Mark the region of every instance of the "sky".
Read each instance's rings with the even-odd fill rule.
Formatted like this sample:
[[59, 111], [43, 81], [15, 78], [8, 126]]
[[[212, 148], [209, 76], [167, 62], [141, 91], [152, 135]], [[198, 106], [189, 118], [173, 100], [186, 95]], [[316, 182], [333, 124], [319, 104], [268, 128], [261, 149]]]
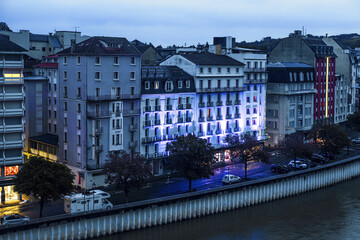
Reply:
[[180, 45], [184, 46], [195, 45], [199, 43], [207, 43], [212, 44], [213, 37], [231, 36], [236, 38], [236, 42], [260, 40], [264, 37], [270, 36], [274, 38], [287, 37], [289, 33], [297, 29], [305, 28], [307, 33], [315, 35], [334, 35], [342, 33], [360, 33], [360, 0], [303, 0], [299, 1], [289, 0], [167, 0], [75, 0], [0, 0], [0, 21], [6, 22], [13, 31], [28, 30], [32, 33], [47, 34], [56, 30], [80, 31], [82, 35], [124, 37], [131, 41], [135, 39], [158, 46]]

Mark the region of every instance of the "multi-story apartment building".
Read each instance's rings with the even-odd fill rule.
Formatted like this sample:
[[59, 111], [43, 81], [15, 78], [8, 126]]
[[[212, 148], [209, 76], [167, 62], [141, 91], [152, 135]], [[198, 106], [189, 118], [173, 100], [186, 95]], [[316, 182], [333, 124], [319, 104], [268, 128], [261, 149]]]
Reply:
[[360, 48], [354, 48], [356, 49], [352, 49], [350, 53], [351, 69], [351, 76], [352, 82], [355, 82], [355, 111], [359, 111], [360, 109]]
[[63, 124], [58, 124], [59, 148], [59, 159], [70, 167], [77, 177], [76, 184], [86, 189], [105, 184], [102, 167], [105, 162], [107, 154], [111, 151], [125, 150], [139, 152], [139, 131], [135, 126], [139, 124], [140, 106], [140, 85], [141, 81], [140, 68], [140, 52], [124, 38], [108, 37], [93, 37], [58, 53], [59, 59], [58, 77], [59, 85], [59, 92], [57, 122]]
[[[198, 120], [195, 123], [196, 131], [198, 136], [205, 139], [215, 147], [221, 149], [224, 145], [224, 137], [228, 134], [240, 134], [247, 132], [261, 139], [265, 139], [265, 102], [266, 86], [257, 82], [252, 83], [244, 81], [244, 64], [228, 56], [220, 55], [209, 53], [189, 53], [174, 55], [161, 63], [161, 65], [176, 66], [182, 69], [189, 74], [194, 77], [196, 93], [195, 105], [196, 109], [193, 119]], [[220, 152], [216, 155], [218, 160], [228, 159], [228, 155], [226, 151]]]
[[142, 84], [140, 132], [141, 145], [140, 152], [147, 158], [151, 159], [154, 174], [164, 174], [164, 160], [161, 158], [167, 156], [166, 145], [168, 142], [173, 140], [178, 136], [189, 134], [197, 134], [198, 121], [195, 117], [197, 108], [195, 105], [196, 99], [196, 94], [193, 76], [190, 75], [179, 68], [174, 66], [151, 66], [142, 68]]
[[317, 92], [314, 96], [314, 120], [329, 119], [330, 121], [334, 121], [335, 100], [335, 58], [336, 56], [333, 51], [333, 47], [326, 45], [324, 41], [319, 38], [308, 37], [301, 34], [301, 31], [296, 31], [287, 38], [281, 39], [268, 55], [268, 61], [272, 63], [281, 62], [301, 62], [313, 66], [315, 78], [314, 85]]
[[352, 69], [351, 58], [351, 49], [345, 46], [338, 40], [331, 38], [326, 37], [322, 39], [328, 46], [332, 46], [333, 50], [337, 57], [336, 61], [335, 72], [335, 101], [334, 122], [337, 123], [343, 122], [347, 120], [347, 115], [354, 113], [355, 109], [355, 81], [353, 81], [351, 73]]
[[268, 64], [267, 69], [269, 73], [269, 77], [267, 87], [266, 116], [266, 131], [269, 137], [265, 143], [269, 146], [277, 146], [287, 135], [297, 131], [310, 130], [313, 124], [314, 94], [317, 92], [314, 87], [314, 68], [310, 65], [302, 63], [276, 63], [272, 64]]
[[4, 203], [7, 201], [22, 199], [17, 193], [13, 191], [14, 178], [23, 163], [23, 155], [22, 151], [23, 147], [23, 127], [24, 107], [23, 102], [24, 98], [23, 87], [23, 69], [24, 65], [23, 56], [26, 52], [25, 49], [10, 41], [5, 37], [0, 35], [0, 99], [1, 103], [0, 114], [0, 173], [1, 198], [1, 202]]

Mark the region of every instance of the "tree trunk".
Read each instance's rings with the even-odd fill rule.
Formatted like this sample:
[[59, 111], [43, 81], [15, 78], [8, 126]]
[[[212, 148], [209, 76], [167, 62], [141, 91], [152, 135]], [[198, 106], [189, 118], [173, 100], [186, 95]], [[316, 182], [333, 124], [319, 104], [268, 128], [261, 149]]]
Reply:
[[192, 179], [191, 178], [187, 179], [189, 180], [189, 192], [191, 192], [192, 183]]
[[249, 159], [245, 158], [244, 165], [245, 175], [245, 179], [247, 179], [247, 170], [248, 160]]
[[42, 213], [44, 205], [44, 201], [43, 198], [40, 198], [40, 211], [39, 218], [42, 218]]
[[129, 192], [127, 184], [126, 183], [124, 188], [125, 196], [125, 203], [128, 203], [128, 194]]

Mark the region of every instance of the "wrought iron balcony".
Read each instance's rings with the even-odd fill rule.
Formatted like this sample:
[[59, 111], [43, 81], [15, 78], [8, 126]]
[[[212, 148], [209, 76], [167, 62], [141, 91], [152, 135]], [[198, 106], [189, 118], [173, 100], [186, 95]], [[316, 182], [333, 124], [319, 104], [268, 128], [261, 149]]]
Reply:
[[232, 114], [227, 114], [226, 117], [226, 119], [232, 119]]
[[216, 106], [222, 106], [223, 104], [223, 102], [221, 101], [217, 101], [216, 104]]
[[199, 108], [204, 108], [205, 106], [205, 102], [201, 102], [197, 105], [199, 105]]
[[229, 105], [227, 106], [232, 105], [232, 101], [231, 100], [227, 100], [229, 101], [226, 101], [226, 105]]

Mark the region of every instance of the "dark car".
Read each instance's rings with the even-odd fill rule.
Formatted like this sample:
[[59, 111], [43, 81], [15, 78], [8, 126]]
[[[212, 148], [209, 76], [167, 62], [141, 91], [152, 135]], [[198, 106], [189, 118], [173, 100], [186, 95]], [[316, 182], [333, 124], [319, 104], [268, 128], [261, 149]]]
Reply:
[[307, 164], [308, 168], [311, 168], [316, 166], [317, 164], [314, 162], [308, 159], [299, 159], [299, 161], [301, 161]]
[[330, 160], [334, 160], [335, 156], [332, 152], [323, 152], [321, 153], [320, 154], [320, 155]]
[[312, 154], [311, 159], [312, 161], [317, 163], [324, 164], [328, 162], [328, 159], [323, 156], [319, 154]]
[[272, 164], [271, 167], [271, 171], [274, 173], [287, 173], [291, 170], [285, 165]]

